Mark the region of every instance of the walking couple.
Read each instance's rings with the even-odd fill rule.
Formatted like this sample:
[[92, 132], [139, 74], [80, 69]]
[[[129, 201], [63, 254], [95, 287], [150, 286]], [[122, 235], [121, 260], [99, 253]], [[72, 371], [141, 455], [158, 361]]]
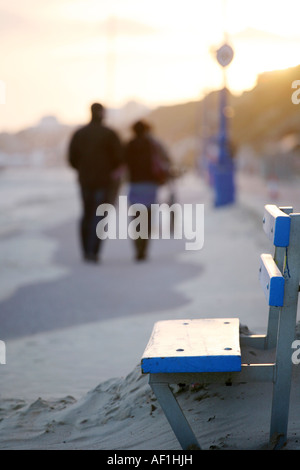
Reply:
[[[126, 173], [129, 181], [129, 200], [131, 204], [140, 203], [147, 207], [148, 215], [148, 233], [151, 234], [151, 204], [155, 204], [159, 185], [165, 183], [170, 173], [170, 159], [161, 144], [152, 136], [150, 126], [144, 121], [138, 121], [132, 126], [133, 136], [128, 142], [123, 143], [115, 131], [104, 125], [105, 109], [99, 102], [91, 105], [91, 119], [88, 124], [76, 130], [71, 139], [69, 147], [68, 159], [71, 166], [77, 171], [82, 201], [82, 217], [80, 223], [80, 237], [83, 256], [86, 261], [97, 262], [101, 248], [101, 238], [97, 236], [96, 229], [99, 219], [96, 214], [97, 206], [107, 203], [114, 204], [123, 178]], [[147, 258], [149, 237], [145, 239], [140, 237], [134, 240], [135, 256], [137, 260], [143, 260]]]

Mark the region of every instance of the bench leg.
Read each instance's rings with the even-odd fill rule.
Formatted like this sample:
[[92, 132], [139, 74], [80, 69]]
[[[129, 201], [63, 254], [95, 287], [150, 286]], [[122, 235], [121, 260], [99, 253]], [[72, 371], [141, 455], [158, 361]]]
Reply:
[[284, 312], [281, 313], [279, 321], [281, 323], [279, 332], [276, 356], [276, 378], [273, 387], [273, 394], [271, 418], [270, 436], [270, 440], [274, 445], [274, 438], [276, 441], [275, 448], [279, 449], [286, 443], [287, 439], [288, 420], [290, 399], [291, 383], [292, 372], [291, 347], [292, 342], [294, 339], [294, 326], [296, 322], [295, 318], [297, 311], [294, 306], [286, 308]]
[[265, 349], [272, 349], [276, 347], [277, 342], [278, 326], [279, 316], [278, 307], [273, 307], [271, 306], [269, 310], [268, 328], [267, 333], [265, 345]]
[[274, 385], [273, 394], [271, 417], [270, 436], [270, 444], [273, 449], [280, 449], [286, 444], [287, 440], [288, 418], [289, 411], [290, 393], [290, 383], [291, 379], [290, 375], [290, 371], [286, 371], [286, 373], [277, 380]]
[[159, 383], [151, 381], [151, 374], [149, 383], [173, 431], [183, 450], [189, 450], [196, 449], [200, 450], [200, 446], [191, 428], [178, 403], [172, 391], [167, 383]]

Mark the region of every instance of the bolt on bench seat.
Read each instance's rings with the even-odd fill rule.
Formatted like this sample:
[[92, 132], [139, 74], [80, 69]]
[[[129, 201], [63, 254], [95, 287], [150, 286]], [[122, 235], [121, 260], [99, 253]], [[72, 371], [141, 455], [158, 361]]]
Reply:
[[[152, 333], [141, 360], [141, 369], [143, 374], [149, 374], [149, 383], [171, 426], [180, 444], [183, 449], [201, 449], [197, 439], [174, 395], [169, 384], [214, 383], [269, 382], [273, 384], [273, 393], [270, 426], [270, 443], [276, 435], [276, 448], [280, 448], [286, 443], [292, 367], [292, 344], [295, 337], [300, 270], [300, 213], [294, 213], [291, 207], [278, 208], [274, 205], [265, 205], [263, 224], [264, 231], [275, 247], [274, 255], [264, 254], [260, 256], [259, 280], [269, 307], [268, 326], [266, 335], [240, 335], [238, 318], [189, 319], [161, 321], [155, 324]], [[243, 349], [249, 346], [266, 350], [274, 349], [274, 362], [262, 364], [243, 362]]]

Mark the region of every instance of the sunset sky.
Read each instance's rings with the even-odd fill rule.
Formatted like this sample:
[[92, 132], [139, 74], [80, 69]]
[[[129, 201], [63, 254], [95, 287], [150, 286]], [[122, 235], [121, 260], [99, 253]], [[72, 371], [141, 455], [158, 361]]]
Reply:
[[107, 106], [117, 107], [131, 100], [137, 100], [151, 107], [199, 99], [210, 90], [217, 89], [222, 85], [222, 71], [214, 57], [213, 50], [222, 44], [225, 30], [236, 54], [227, 71], [227, 83], [232, 92], [237, 93], [253, 87], [258, 73], [298, 65], [300, 60], [299, 0], [286, 0], [282, 3], [271, 0], [184, 0], [0, 0], [0, 46], [1, 56], [0, 79], [5, 85], [5, 102], [0, 95], [0, 130], [17, 130], [35, 124], [45, 115], [55, 115], [61, 122], [69, 124], [79, 123], [87, 119], [90, 102], [101, 101]]

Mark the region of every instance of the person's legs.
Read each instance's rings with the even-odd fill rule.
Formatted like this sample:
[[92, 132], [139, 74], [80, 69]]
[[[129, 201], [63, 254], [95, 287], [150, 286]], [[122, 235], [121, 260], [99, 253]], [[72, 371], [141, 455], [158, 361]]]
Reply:
[[[148, 225], [148, 235], [145, 239], [140, 237], [134, 241], [134, 247], [137, 260], [143, 260], [147, 258], [147, 254], [149, 245], [149, 240], [151, 237], [151, 206], [156, 203], [157, 195], [157, 185], [152, 183], [146, 182], [139, 183], [131, 183], [129, 190], [129, 199], [132, 204], [141, 204], [145, 207], [147, 211]], [[136, 218], [140, 215], [139, 210], [133, 218]]]
[[101, 240], [97, 235], [96, 230], [97, 225], [100, 219], [96, 214], [97, 207], [105, 202], [105, 198], [106, 190], [93, 190], [82, 188], [83, 213], [80, 225], [80, 231], [81, 243], [84, 259], [92, 261], [97, 261], [100, 248]]
[[136, 260], [145, 260], [147, 256], [147, 239], [146, 239], [139, 238], [134, 241], [135, 242]]
[[134, 241], [135, 243], [136, 256], [136, 260], [143, 260], [147, 259], [148, 253], [149, 240], [151, 236], [151, 207], [147, 208], [148, 222], [148, 234], [147, 238], [142, 238], [140, 237]]
[[89, 228], [91, 216], [91, 194], [90, 190], [81, 187], [82, 209], [82, 215], [80, 221], [80, 239], [83, 256], [87, 253], [88, 249], [88, 240]]

